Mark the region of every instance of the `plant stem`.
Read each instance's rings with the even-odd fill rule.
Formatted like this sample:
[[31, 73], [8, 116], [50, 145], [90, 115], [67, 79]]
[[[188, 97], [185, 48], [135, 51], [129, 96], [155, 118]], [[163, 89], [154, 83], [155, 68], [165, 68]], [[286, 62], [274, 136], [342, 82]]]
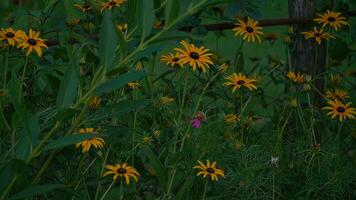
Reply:
[[111, 189], [115, 182], [115, 181], [114, 179], [108, 188], [100, 199], [100, 200], [104, 200], [106, 196]]
[[20, 92], [20, 94], [18, 98], [19, 103], [22, 97], [22, 93], [24, 82], [25, 77], [27, 69], [28, 63], [28, 56], [26, 56], [25, 59], [25, 61], [21, 77]]
[[208, 183], [210, 181], [207, 180], [204, 187], [204, 192], [203, 193], [202, 200], [205, 200], [206, 196], [207, 189]]
[[132, 136], [132, 161], [131, 159], [132, 165], [134, 165], [134, 161], [135, 153], [134, 154], [135, 148], [135, 140], [136, 130], [137, 116], [137, 112], [135, 112], [134, 115], [133, 125]]
[[5, 199], [7, 195], [10, 191], [13, 185], [15, 184], [17, 177], [18, 176], [14, 175], [11, 181], [6, 188], [4, 192], [0, 198], [0, 200], [5, 200]]
[[3, 83], [3, 89], [7, 88], [6, 87], [7, 78], [8, 64], [8, 52], [5, 52], [5, 56], [4, 54], [5, 60], [4, 68]]

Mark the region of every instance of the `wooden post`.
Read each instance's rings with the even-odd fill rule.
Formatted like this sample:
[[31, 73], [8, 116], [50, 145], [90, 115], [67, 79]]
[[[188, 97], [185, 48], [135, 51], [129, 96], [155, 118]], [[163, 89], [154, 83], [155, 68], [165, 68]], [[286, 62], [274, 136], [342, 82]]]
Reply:
[[[316, 79], [315, 86], [320, 92], [324, 92], [324, 74], [326, 67], [326, 46], [324, 41], [321, 45], [317, 45], [316, 41], [311, 39], [305, 40], [301, 32], [308, 31], [313, 27], [308, 24], [297, 24], [293, 26], [294, 34], [291, 47], [291, 64], [293, 69], [297, 71], [306, 73], [312, 75], [312, 79]], [[289, 14], [291, 18], [308, 18], [312, 19], [315, 15], [315, 1], [311, 0], [288, 0], [289, 4]], [[313, 92], [314, 106], [320, 107], [322, 101], [322, 97], [316, 92]]]

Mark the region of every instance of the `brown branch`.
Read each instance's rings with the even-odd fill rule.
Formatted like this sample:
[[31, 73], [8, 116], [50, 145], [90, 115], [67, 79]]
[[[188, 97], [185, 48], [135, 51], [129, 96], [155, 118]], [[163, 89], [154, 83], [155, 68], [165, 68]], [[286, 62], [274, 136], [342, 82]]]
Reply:
[[[281, 18], [283, 19], [262, 20], [259, 21], [259, 25], [265, 27], [273, 26], [292, 25], [309, 23], [313, 21], [313, 18]], [[217, 24], [210, 24], [200, 25], [203, 27], [207, 30], [210, 31], [218, 31], [232, 29], [236, 26], [234, 23], [221, 23]], [[60, 41], [53, 39], [46, 41], [47, 46], [51, 46], [58, 45]], [[191, 26], [180, 28], [177, 30], [188, 32], [193, 31], [191, 30], [195, 27]], [[352, 11], [348, 11], [348, 17], [355, 17], [356, 15], [356, 10]], [[77, 41], [73, 38], [68, 41], [70, 43], [77, 43]], [[90, 38], [97, 38], [97, 36], [90, 36]]]

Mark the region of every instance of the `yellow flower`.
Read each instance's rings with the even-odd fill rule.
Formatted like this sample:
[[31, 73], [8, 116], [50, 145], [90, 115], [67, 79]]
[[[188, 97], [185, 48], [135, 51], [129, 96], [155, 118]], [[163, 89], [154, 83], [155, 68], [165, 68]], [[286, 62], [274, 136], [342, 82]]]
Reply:
[[171, 104], [174, 100], [174, 99], [167, 96], [163, 97], [160, 99], [160, 104], [163, 105], [167, 105]]
[[175, 50], [180, 53], [178, 53], [179, 62], [183, 64], [189, 64], [192, 68], [194, 72], [197, 68], [201, 70], [205, 73], [207, 68], [208, 70], [211, 66], [208, 66], [213, 64], [213, 63], [210, 56], [213, 54], [209, 53], [209, 50], [202, 46], [203, 47], [197, 47], [193, 44], [189, 44], [189, 43], [185, 41], [181, 41], [181, 45], [183, 45], [184, 49], [179, 48], [175, 48]]
[[226, 78], [224, 79], [229, 80], [222, 85], [227, 86], [229, 86], [233, 88], [232, 90], [233, 94], [236, 90], [242, 88], [240, 87], [245, 87], [251, 90], [257, 89], [256, 85], [255, 84], [256, 80], [254, 79], [250, 79], [240, 73], [236, 74], [237, 73], [233, 73], [232, 75], [226, 77]]
[[41, 32], [33, 31], [31, 28], [29, 31], [29, 35], [25, 34], [24, 33], [23, 37], [18, 46], [18, 48], [24, 49], [28, 49], [26, 55], [28, 56], [34, 49], [40, 58], [42, 55], [42, 47], [44, 48], [48, 48], [46, 44], [44, 42], [45, 40], [39, 37], [40, 33]]
[[81, 11], [82, 12], [87, 12], [91, 10], [92, 10], [92, 9], [91, 5], [85, 2], [86, 3], [80, 4], [74, 4], [74, 8], [75, 7]]
[[334, 84], [339, 84], [342, 80], [343, 79], [342, 75], [338, 74], [335, 75], [331, 74], [331, 82]]
[[323, 31], [323, 29], [318, 30], [315, 26], [314, 29], [314, 30], [306, 32], [302, 32], [303, 36], [304, 34], [305, 39], [310, 39], [315, 38], [316, 42], [320, 45], [323, 39], [328, 40], [331, 38], [336, 38], [330, 34]]
[[[83, 153], [88, 152], [90, 150], [91, 146], [93, 146], [100, 149], [104, 147], [105, 142], [102, 138], [98, 137], [96, 137], [86, 140], [83, 141], [76, 144], [76, 148], [79, 148], [81, 145], [83, 149], [82, 150]], [[96, 134], [93, 128], [81, 128], [79, 131], [80, 134]]]
[[7, 44], [10, 46], [14, 46], [19, 42], [20, 42], [23, 37], [25, 34], [22, 30], [18, 30], [16, 31], [11, 28], [6, 28], [8, 29], [1, 29], [0, 32], [0, 41], [7, 41]]
[[344, 104], [338, 100], [336, 99], [332, 101], [328, 101], [329, 106], [323, 107], [322, 110], [332, 110], [328, 112], [327, 115], [331, 115], [332, 120], [333, 119], [338, 116], [339, 117], [339, 121], [341, 122], [347, 118], [354, 119], [355, 119], [356, 112], [356, 108], [350, 107], [351, 103], [351, 102]]
[[293, 82], [297, 84], [301, 84], [305, 82], [306, 78], [304, 74], [302, 74], [299, 72], [295, 73], [295, 72], [290, 71], [287, 73], [287, 77]]
[[223, 63], [223, 64], [219, 66], [219, 71], [224, 72], [225, 72], [229, 69], [229, 65], [227, 63]]
[[135, 66], [135, 70], [138, 71], [142, 71], [143, 70], [143, 66], [141, 62], [137, 62], [137, 64]]
[[261, 30], [262, 30], [262, 27], [258, 26], [258, 21], [255, 20], [249, 17], [247, 18], [247, 22], [241, 21], [243, 20], [238, 19], [237, 27], [236, 27], [232, 30], [235, 31], [235, 36], [237, 36], [239, 35], [243, 37], [243, 40], [247, 40], [249, 42], [256, 42], [256, 37], [260, 44], [261, 42], [261, 38], [260, 36], [264, 34]]
[[326, 97], [331, 99], [333, 100], [337, 99], [338, 100], [343, 100], [347, 98], [351, 98], [350, 97], [347, 92], [348, 91], [337, 89], [333, 90], [327, 90], [326, 93]]
[[148, 136], [144, 136], [143, 138], [142, 136], [142, 140], [141, 143], [143, 144], [147, 144], [151, 142], [152, 141], [152, 137]]
[[292, 98], [288, 101], [288, 105], [291, 107], [297, 107], [298, 105], [298, 100], [296, 98]]
[[126, 34], [126, 33], [128, 29], [128, 25], [126, 24], [120, 24], [116, 26], [117, 30], [124, 34]]
[[72, 26], [76, 25], [80, 23], [80, 19], [76, 18], [71, 18], [67, 20], [67, 24], [70, 26]]
[[224, 119], [225, 123], [230, 124], [234, 124], [240, 121], [240, 117], [239, 119], [238, 115], [234, 114], [229, 114], [225, 116]]
[[89, 108], [93, 110], [95, 110], [99, 108], [101, 101], [102, 101], [100, 97], [96, 96], [95, 96], [90, 100], [89, 104]]
[[177, 53], [174, 55], [171, 53], [170, 53], [166, 55], [162, 55], [160, 61], [164, 63], [173, 67], [174, 67], [178, 66], [182, 68], [183, 67], [183, 63], [181, 62], [180, 61], [179, 57], [179, 53]]
[[212, 181], [218, 181], [218, 176], [221, 176], [225, 178], [225, 176], [223, 170], [217, 168], [216, 166], [216, 162], [213, 162], [211, 165], [209, 160], [207, 160], [207, 164], [206, 165], [202, 163], [202, 162], [198, 160], [199, 165], [194, 166], [193, 168], [196, 169], [200, 169], [200, 170], [197, 174], [197, 176], [203, 175], [204, 178], [208, 176], [206, 175], [209, 175]]
[[161, 134], [161, 131], [157, 130], [156, 129], [153, 133], [154, 136], [158, 138]]
[[102, 1], [99, 1], [100, 7], [100, 11], [102, 12], [106, 10], [106, 9], [110, 10], [115, 7], [120, 7], [122, 3], [123, 5], [124, 1], [125, 0], [111, 0], [107, 2], [106, 3]]
[[336, 12], [327, 10], [327, 12], [322, 14], [317, 14], [318, 17], [313, 20], [319, 24], [322, 24], [322, 28], [323, 28], [327, 25], [328, 25], [336, 30], [336, 31], [344, 25], [348, 26], [349, 24], [346, 20], [346, 18], [342, 16], [340, 12]]
[[138, 183], [138, 176], [140, 176], [140, 175], [136, 170], [134, 167], [130, 166], [125, 163], [122, 164], [118, 163], [120, 164], [110, 165], [106, 165], [105, 168], [109, 170], [102, 176], [112, 175], [110, 174], [114, 175], [113, 178], [114, 182], [115, 181], [120, 177], [122, 177], [124, 178], [127, 185], [131, 184], [130, 183], [130, 177], [132, 177], [136, 183], [137, 181]]
[[129, 89], [135, 90], [140, 88], [138, 87], [142, 86], [138, 83], [136, 82], [129, 82], [127, 85]]

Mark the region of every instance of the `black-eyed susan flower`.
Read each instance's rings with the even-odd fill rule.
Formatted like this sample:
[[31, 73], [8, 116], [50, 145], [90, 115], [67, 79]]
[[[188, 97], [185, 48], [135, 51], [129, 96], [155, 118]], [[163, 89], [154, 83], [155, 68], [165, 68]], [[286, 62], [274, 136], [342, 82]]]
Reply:
[[128, 185], [130, 184], [130, 178], [133, 178], [135, 182], [138, 182], [138, 178], [140, 175], [134, 167], [127, 165], [127, 163], [122, 163], [124, 164], [118, 163], [120, 164], [110, 165], [106, 165], [105, 167], [108, 171], [102, 176], [113, 175], [113, 181], [115, 181], [119, 178], [121, 177], [125, 179], [125, 183]]
[[329, 115], [330, 115], [333, 120], [336, 117], [338, 117], [340, 122], [341, 122], [347, 118], [352, 119], [356, 119], [354, 115], [356, 115], [356, 108], [350, 107], [351, 103], [351, 102], [345, 104], [340, 101], [336, 99], [332, 101], [328, 101], [329, 106], [323, 107], [322, 110], [331, 110], [326, 114]]
[[340, 12], [336, 12], [327, 10], [325, 13], [321, 14], [317, 14], [318, 17], [313, 20], [319, 24], [323, 24], [322, 25], [323, 28], [328, 25], [336, 30], [336, 31], [344, 25], [347, 26], [350, 24], [346, 21], [346, 18], [342, 16]]
[[173, 67], [177, 67], [178, 66], [182, 68], [184, 66], [182, 62], [180, 62], [179, 53], [174, 54], [170, 53], [166, 55], [162, 55], [160, 60], [161, 62]]
[[126, 24], [118, 24], [120, 25], [116, 25], [117, 30], [123, 34], [127, 34], [126, 33], [128, 29], [128, 25]]
[[153, 134], [156, 138], [160, 137], [161, 133], [161, 131], [159, 130], [155, 130], [154, 132], [153, 130]]
[[98, 109], [101, 103], [102, 99], [98, 96], [94, 96], [89, 102], [89, 107], [91, 110], [95, 110]]
[[42, 48], [48, 48], [46, 44], [44, 42], [45, 40], [39, 37], [40, 33], [41, 32], [33, 31], [31, 28], [29, 31], [29, 34], [24, 34], [20, 42], [19, 43], [18, 48], [25, 49], [27, 49], [27, 54], [26, 52], [27, 57], [34, 49], [40, 58], [42, 55]]
[[135, 90], [140, 89], [138, 88], [142, 85], [137, 82], [129, 82], [127, 85], [128, 88], [132, 90]]
[[239, 116], [233, 113], [231, 114], [227, 114], [224, 118], [224, 122], [228, 124], [234, 124], [240, 121], [240, 120]]
[[339, 74], [337, 74], [333, 75], [335, 74], [331, 74], [330, 78], [332, 83], [334, 84], [338, 84], [342, 81], [343, 77], [343, 76]]
[[141, 62], [137, 62], [135, 66], [135, 70], [138, 71], [142, 71], [143, 70], [143, 66]]
[[0, 32], [0, 42], [2, 41], [6, 41], [9, 46], [14, 46], [19, 42], [20, 42], [23, 37], [24, 37], [25, 33], [21, 30], [13, 30], [12, 28], [9, 28], [5, 29], [1, 29]]
[[305, 82], [306, 78], [306, 76], [305, 75], [300, 73], [301, 72], [296, 72], [290, 71], [287, 73], [287, 77], [294, 83], [299, 84], [303, 84]]
[[333, 100], [337, 99], [338, 100], [343, 100], [349, 98], [350, 98], [350, 97], [347, 92], [347, 91], [339, 89], [334, 89], [336, 90], [327, 90], [326, 93], [326, 97]]
[[[95, 147], [93, 148], [97, 148], [101, 149], [105, 145], [105, 141], [102, 138], [98, 137], [93, 137], [95, 138], [88, 139], [83, 141], [76, 144], [76, 148], [82, 147], [82, 152], [85, 153], [89, 151], [92, 145], [93, 146]], [[79, 131], [80, 134], [97, 134], [94, 128], [81, 128]]]
[[303, 36], [304, 34], [305, 39], [312, 39], [314, 38], [319, 45], [321, 44], [322, 40], [329, 40], [331, 38], [336, 38], [330, 34], [326, 32], [325, 33], [323, 29], [318, 30], [315, 26], [314, 28], [315, 29], [307, 32], [302, 32]]
[[74, 4], [74, 7], [81, 11], [82, 12], [87, 12], [91, 10], [92, 10], [92, 6], [86, 2], [82, 4]]
[[212, 53], [209, 53], [210, 50], [202, 46], [201, 47], [197, 47], [193, 44], [189, 44], [189, 43], [185, 41], [181, 41], [181, 45], [183, 45], [184, 49], [179, 48], [175, 48], [175, 49], [178, 53], [179, 62], [183, 64], [189, 64], [192, 68], [194, 72], [197, 68], [205, 72], [207, 71], [205, 70], [210, 68], [210, 66], [208, 66], [213, 64], [212, 59], [211, 60]]
[[148, 144], [152, 142], [153, 140], [151, 136], [143, 136], [141, 140], [141, 143], [144, 144]]
[[251, 79], [240, 73], [236, 74], [237, 73], [234, 73], [231, 75], [224, 78], [228, 81], [223, 84], [225, 86], [232, 87], [232, 92], [234, 93], [236, 90], [241, 88], [244, 87], [248, 88], [250, 90], [258, 89], [257, 88], [255, 84], [256, 80], [255, 79]]
[[100, 7], [100, 11], [102, 12], [106, 10], [111, 10], [115, 7], [120, 7], [124, 2], [124, 0], [111, 0], [107, 2], [99, 1]]
[[235, 31], [235, 36], [242, 36], [243, 38], [243, 40], [247, 40], [249, 42], [255, 42], [257, 37], [257, 39], [261, 44], [261, 37], [264, 33], [260, 30], [262, 30], [262, 27], [258, 26], [258, 21], [255, 20], [249, 17], [247, 17], [247, 22], [238, 19], [237, 27], [236, 27], [232, 30]]
[[211, 164], [209, 160], [206, 161], [206, 165], [200, 161], [198, 160], [199, 165], [197, 165], [192, 168], [201, 170], [197, 173], [197, 176], [203, 175], [203, 178], [205, 178], [209, 175], [212, 181], [218, 181], [218, 176], [221, 176], [225, 178], [225, 176], [224, 171], [216, 167], [216, 162], [214, 162]]
[[160, 100], [160, 104], [163, 105], [168, 105], [174, 102], [174, 99], [170, 97], [166, 96], [162, 97]]

